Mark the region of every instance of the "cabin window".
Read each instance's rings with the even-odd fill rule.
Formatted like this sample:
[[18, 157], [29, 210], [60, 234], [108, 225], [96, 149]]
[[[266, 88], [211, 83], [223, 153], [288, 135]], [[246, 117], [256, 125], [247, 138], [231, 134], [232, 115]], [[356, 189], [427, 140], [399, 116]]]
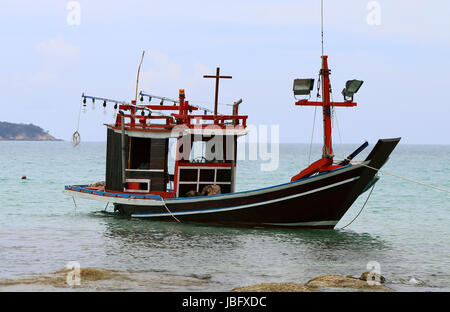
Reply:
[[194, 141], [192, 145], [191, 151], [189, 159], [190, 162], [203, 162], [206, 160], [205, 156], [206, 146], [206, 142], [204, 141]]
[[150, 139], [133, 137], [131, 138], [131, 142], [130, 165], [130, 169], [150, 169]]
[[167, 167], [168, 139], [156, 139], [131, 137], [129, 147], [130, 147], [128, 167], [125, 173], [127, 182], [126, 191], [130, 191], [147, 193], [151, 191], [166, 191], [169, 178]]
[[194, 141], [191, 148], [189, 160], [191, 162], [205, 163], [206, 162], [224, 162], [224, 158], [223, 143], [220, 137], [215, 139], [214, 137], [207, 141]]

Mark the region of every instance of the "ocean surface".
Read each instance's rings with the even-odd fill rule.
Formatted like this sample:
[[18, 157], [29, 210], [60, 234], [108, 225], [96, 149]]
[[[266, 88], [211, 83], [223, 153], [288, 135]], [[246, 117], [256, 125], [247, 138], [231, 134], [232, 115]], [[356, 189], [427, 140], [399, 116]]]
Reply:
[[[153, 290], [229, 291], [234, 287], [263, 282], [294, 282], [303, 283], [318, 275], [333, 273], [358, 276], [366, 270], [369, 262], [378, 261], [382, 275], [395, 290], [450, 290], [450, 195], [383, 174], [361, 215], [346, 229], [339, 229], [355, 218], [367, 197], [368, 191], [357, 200], [334, 230], [302, 230], [244, 229], [159, 222], [118, 217], [100, 213], [106, 206], [100, 202], [76, 199], [76, 207], [72, 198], [63, 194], [64, 186], [70, 184], [87, 184], [104, 180], [106, 143], [82, 142], [76, 149], [68, 142], [3, 142], [0, 147], [0, 279], [13, 278], [33, 274], [46, 274], [63, 269], [69, 261], [78, 261], [82, 267], [90, 267], [138, 272], [151, 275], [154, 279]], [[450, 190], [450, 146], [432, 146], [404, 145], [400, 143], [383, 169], [400, 175]], [[261, 161], [243, 160], [239, 162], [237, 172], [237, 190], [247, 190], [286, 182], [308, 164], [309, 144], [281, 144], [279, 166], [276, 171], [266, 172], [260, 170]], [[347, 155], [359, 145], [348, 144], [335, 146], [336, 155]], [[320, 157], [320, 145], [313, 145], [313, 159]], [[158, 287], [158, 279], [172, 282], [164, 287]], [[205, 283], [187, 283], [194, 278]], [[358, 158], [364, 158], [371, 148]]]

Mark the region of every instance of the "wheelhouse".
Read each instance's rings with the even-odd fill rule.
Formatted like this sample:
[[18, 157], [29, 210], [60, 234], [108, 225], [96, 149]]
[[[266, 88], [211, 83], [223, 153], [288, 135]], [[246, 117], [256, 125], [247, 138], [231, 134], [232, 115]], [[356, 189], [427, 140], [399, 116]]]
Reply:
[[[231, 115], [208, 114], [209, 110], [189, 103], [185, 98], [184, 90], [180, 88], [178, 101], [160, 97], [162, 105], [138, 104], [134, 100], [129, 104], [121, 102], [114, 124], [107, 124], [107, 147], [105, 191], [122, 192], [133, 194], [152, 194], [168, 198], [205, 195], [212, 195], [205, 187], [214, 187], [216, 193], [229, 193], [234, 191], [237, 148], [237, 137], [247, 134], [246, 125], [247, 116], [238, 115], [238, 107], [242, 100], [233, 103], [233, 111]], [[169, 152], [173, 149], [172, 153], [175, 163], [169, 167]], [[155, 97], [141, 93], [141, 103], [144, 96]], [[171, 103], [165, 106], [164, 101]], [[172, 173], [168, 168], [174, 168]]]

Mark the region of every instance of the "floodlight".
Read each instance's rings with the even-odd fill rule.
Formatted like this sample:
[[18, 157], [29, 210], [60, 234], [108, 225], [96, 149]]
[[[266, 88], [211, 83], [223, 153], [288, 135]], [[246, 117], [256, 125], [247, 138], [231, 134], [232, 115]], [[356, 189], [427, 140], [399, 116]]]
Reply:
[[343, 89], [342, 94], [343, 95], [345, 100], [348, 100], [348, 98], [351, 98], [352, 101], [353, 99], [354, 94], [356, 94], [360, 88], [362, 86], [363, 82], [362, 80], [350, 80], [346, 82], [346, 87]]
[[294, 80], [293, 89], [294, 95], [309, 95], [313, 88], [314, 84], [314, 79], [296, 79]]

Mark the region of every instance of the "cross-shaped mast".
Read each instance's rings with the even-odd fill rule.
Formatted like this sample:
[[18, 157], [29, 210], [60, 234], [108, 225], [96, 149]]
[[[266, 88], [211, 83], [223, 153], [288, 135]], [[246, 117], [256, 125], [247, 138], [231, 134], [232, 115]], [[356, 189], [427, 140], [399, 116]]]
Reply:
[[204, 75], [203, 78], [215, 78], [216, 80], [215, 94], [215, 98], [214, 115], [217, 115], [218, 105], [218, 96], [219, 84], [219, 80], [220, 78], [227, 79], [232, 79], [232, 76], [220, 76], [220, 67], [217, 67], [216, 70], [216, 75]]

